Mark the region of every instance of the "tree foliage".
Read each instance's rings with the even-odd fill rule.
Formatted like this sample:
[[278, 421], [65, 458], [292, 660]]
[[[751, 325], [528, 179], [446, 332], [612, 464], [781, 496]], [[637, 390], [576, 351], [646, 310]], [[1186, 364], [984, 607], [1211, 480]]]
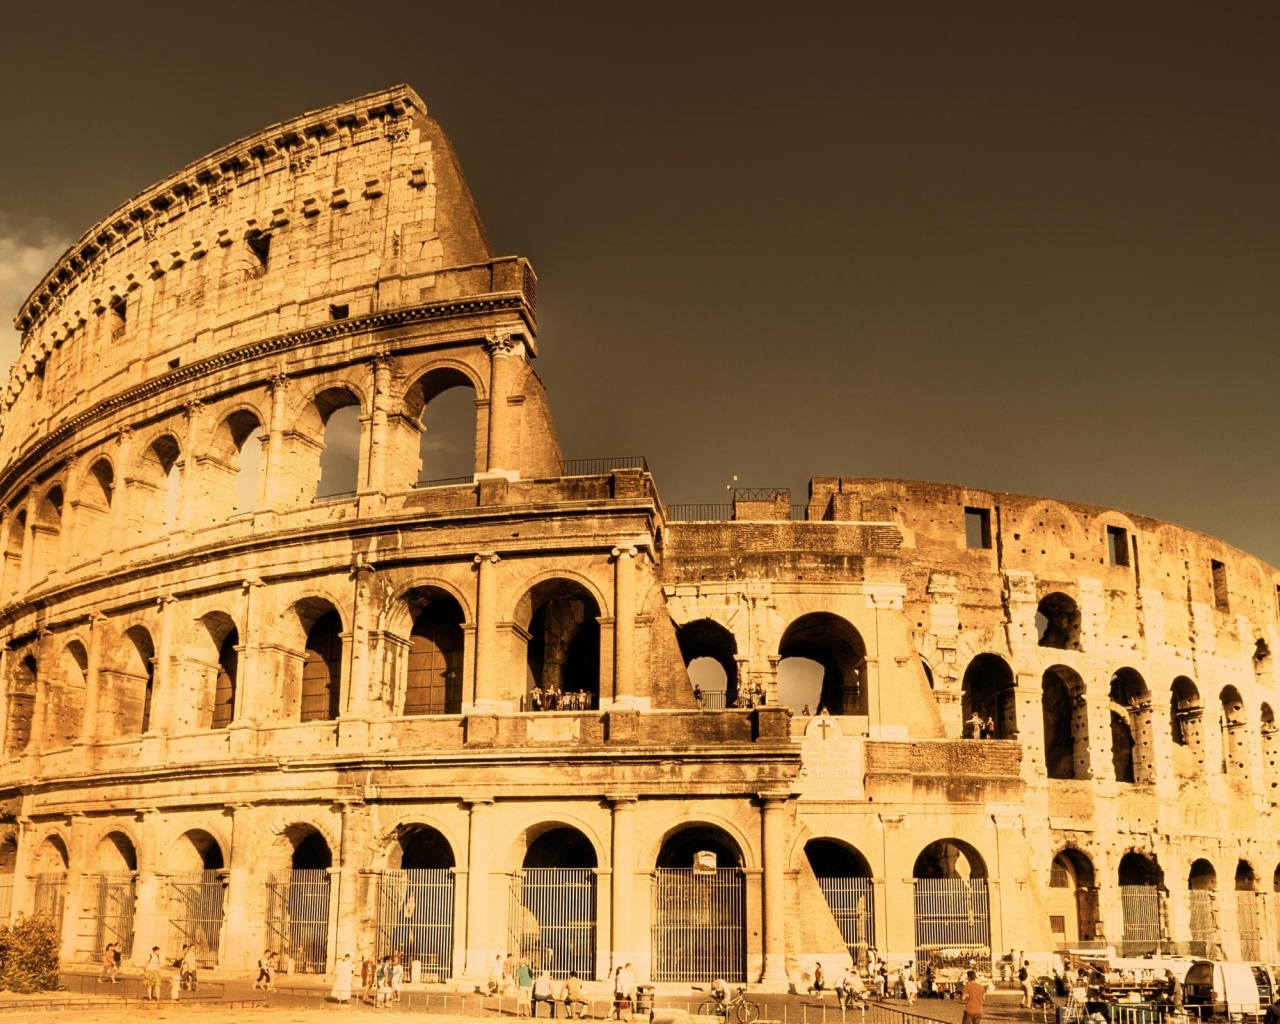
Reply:
[[60, 958], [58, 934], [52, 922], [48, 918], [19, 916], [12, 924], [0, 928], [0, 989], [21, 993], [56, 990], [59, 985]]

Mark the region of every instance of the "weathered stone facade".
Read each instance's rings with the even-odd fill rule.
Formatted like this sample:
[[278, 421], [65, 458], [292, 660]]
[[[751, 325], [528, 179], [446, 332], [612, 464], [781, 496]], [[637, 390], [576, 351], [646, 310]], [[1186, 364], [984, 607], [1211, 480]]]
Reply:
[[[408, 947], [438, 979], [477, 980], [514, 943], [602, 978], [623, 961], [656, 980], [703, 979], [709, 970], [778, 986], [816, 957], [833, 963], [866, 947], [945, 963], [1002, 950], [1104, 940], [1131, 949], [1221, 943], [1231, 955], [1276, 955], [1280, 875], [1280, 741], [1274, 721], [1280, 572], [1207, 536], [1114, 510], [938, 484], [819, 477], [794, 519], [788, 494], [741, 495], [732, 517], [665, 507], [638, 460], [565, 461], [537, 374], [536, 277], [526, 260], [493, 257], [448, 142], [413, 91], [402, 87], [310, 114], [232, 144], [136, 197], [88, 232], [44, 279], [18, 316], [23, 350], [5, 391], [0, 451], [3, 738], [0, 784], [12, 822], [0, 854], [13, 910], [58, 919], [67, 958], [93, 959], [108, 938], [137, 935], [136, 951], [197, 936], [221, 965], [245, 968], [269, 945], [313, 971], [345, 952]], [[424, 409], [455, 387], [475, 392], [475, 472], [463, 480], [422, 483]], [[822, 715], [794, 715], [776, 701], [787, 661], [820, 666]], [[731, 698], [759, 690], [763, 707], [699, 708], [687, 666], [702, 658], [718, 665]], [[340, 413], [359, 425], [354, 473], [336, 482], [322, 460]], [[535, 688], [583, 695], [537, 712]], [[961, 738], [972, 714], [992, 721], [993, 739]]]

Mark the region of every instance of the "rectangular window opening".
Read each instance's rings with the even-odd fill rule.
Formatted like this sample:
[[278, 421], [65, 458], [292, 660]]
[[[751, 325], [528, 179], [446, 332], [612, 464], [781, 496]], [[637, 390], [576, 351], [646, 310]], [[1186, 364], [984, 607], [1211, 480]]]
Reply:
[[330, 304], [329, 309], [331, 320], [342, 320], [349, 318], [349, 304]]
[[258, 264], [257, 271], [258, 276], [265, 273], [268, 267], [271, 242], [271, 234], [264, 232], [260, 232], [246, 236], [246, 243], [252, 255]]
[[1212, 578], [1213, 583], [1214, 603], [1216, 609], [1225, 612], [1229, 611], [1229, 604], [1228, 585], [1226, 567], [1224, 563], [1216, 560], [1211, 560]]
[[965, 517], [966, 546], [971, 549], [990, 549], [992, 545], [990, 522], [990, 510], [983, 508], [965, 508]]
[[124, 331], [127, 321], [127, 302], [123, 297], [119, 297], [110, 303], [111, 321], [111, 339], [119, 338]]
[[1107, 544], [1108, 564], [1115, 566], [1130, 566], [1129, 546], [1127, 530], [1121, 527], [1109, 526], [1106, 528], [1107, 538]]
[[168, 366], [170, 370], [179, 368], [180, 364], [180, 357], [174, 358], [168, 361]]

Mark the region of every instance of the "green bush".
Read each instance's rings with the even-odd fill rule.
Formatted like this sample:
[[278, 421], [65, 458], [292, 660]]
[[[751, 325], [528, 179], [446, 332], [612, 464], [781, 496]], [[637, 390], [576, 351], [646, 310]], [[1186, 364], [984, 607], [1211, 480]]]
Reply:
[[12, 925], [0, 929], [0, 989], [21, 993], [56, 990], [59, 985], [59, 939], [53, 923], [45, 917], [32, 918], [20, 916]]

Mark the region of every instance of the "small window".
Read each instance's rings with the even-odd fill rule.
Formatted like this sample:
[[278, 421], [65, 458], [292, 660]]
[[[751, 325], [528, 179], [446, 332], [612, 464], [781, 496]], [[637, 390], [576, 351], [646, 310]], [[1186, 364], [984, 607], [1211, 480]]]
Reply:
[[1059, 888], [1068, 888], [1070, 885], [1069, 877], [1064, 866], [1056, 861], [1051, 865], [1050, 880], [1050, 887]]
[[271, 242], [271, 234], [264, 232], [257, 232], [246, 236], [246, 243], [257, 266], [251, 269], [250, 276], [262, 276], [267, 270], [269, 261]]
[[1052, 934], [1057, 935], [1065, 935], [1066, 930], [1065, 925], [1065, 915], [1050, 915], [1050, 929]]
[[168, 368], [172, 370], [176, 370], [180, 365], [180, 357], [174, 358], [168, 361]]
[[111, 325], [111, 337], [116, 340], [123, 334], [127, 321], [127, 301], [122, 297], [117, 297], [110, 303], [110, 308], [112, 320]]
[[990, 510], [983, 508], [965, 508], [966, 547], [973, 549], [991, 549]]
[[1130, 565], [1129, 552], [1129, 541], [1127, 531], [1123, 527], [1108, 526], [1106, 530], [1108, 563], [1114, 566], [1126, 566]]
[[331, 320], [337, 321], [349, 318], [349, 304], [330, 304], [329, 309]]
[[1211, 560], [1212, 578], [1213, 583], [1214, 603], [1216, 609], [1225, 612], [1229, 611], [1228, 585], [1226, 567], [1224, 563], [1216, 560]]

